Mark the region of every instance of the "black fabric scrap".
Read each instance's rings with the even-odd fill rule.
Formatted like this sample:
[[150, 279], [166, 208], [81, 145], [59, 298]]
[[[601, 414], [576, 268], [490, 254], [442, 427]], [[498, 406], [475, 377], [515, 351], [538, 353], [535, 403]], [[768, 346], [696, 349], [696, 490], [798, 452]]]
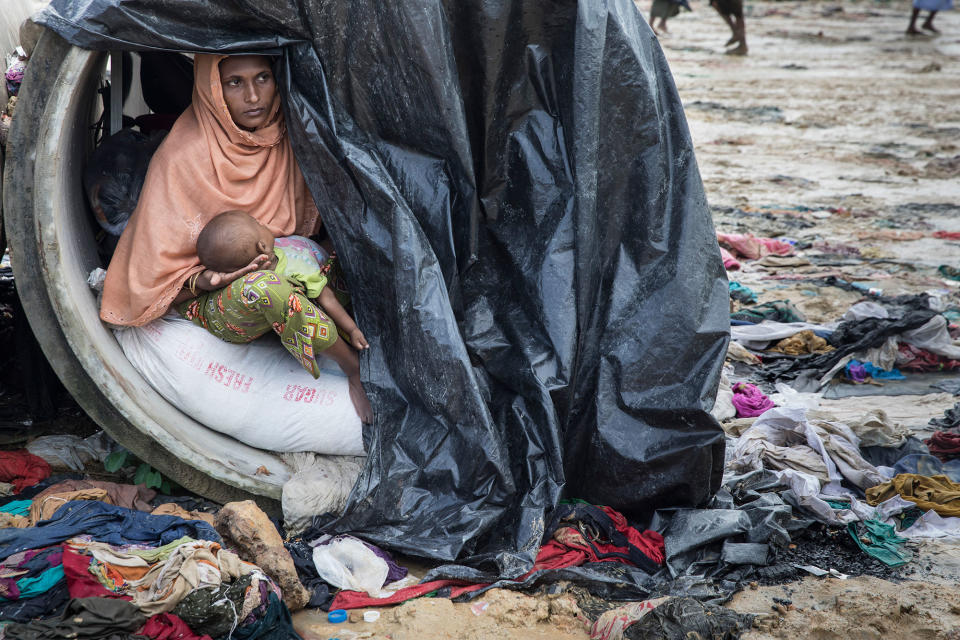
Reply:
[[725, 563], [735, 565], [747, 564], [751, 565], [766, 566], [769, 562], [770, 550], [770, 546], [766, 544], [754, 543], [738, 543], [725, 541], [722, 548], [720, 560]]
[[933, 388], [955, 395], [960, 395], [960, 379], [955, 379], [953, 380], [943, 380], [930, 385]]
[[809, 355], [791, 360], [778, 359], [758, 371], [758, 375], [767, 380], [793, 380], [804, 370], [814, 369], [823, 375], [845, 356], [858, 351], [881, 346], [888, 337], [922, 326], [938, 313], [925, 309], [908, 311], [902, 318], [867, 318], [857, 321], [846, 321], [841, 323], [831, 335], [828, 341], [835, 349], [829, 353]]
[[235, 640], [302, 640], [300, 635], [294, 629], [290, 612], [286, 605], [280, 601], [276, 594], [269, 592], [265, 612], [253, 622], [237, 629], [231, 637]]
[[741, 614], [726, 608], [710, 604], [704, 604], [692, 598], [684, 597], [669, 600], [661, 604], [644, 616], [640, 621], [626, 629], [624, 637], [637, 640], [688, 640], [695, 638], [718, 640], [737, 640], [743, 632], [750, 630], [755, 616], [751, 614]]
[[[792, 509], [774, 490], [780, 486], [775, 474], [765, 469], [729, 478], [705, 509], [659, 510], [651, 527], [664, 533], [668, 569], [673, 576], [702, 575], [723, 579], [733, 572], [732, 583], [740, 582], [750, 575], [750, 569], [742, 571], [735, 568], [739, 563], [724, 562], [722, 556], [723, 543], [743, 543], [768, 545], [770, 551], [765, 564], [776, 561], [778, 551], [790, 543], [792, 533], [806, 528], [813, 522], [805, 518], [794, 518]], [[752, 547], [755, 553], [760, 547]]]
[[31, 621], [60, 615], [70, 600], [67, 584], [65, 580], [61, 580], [46, 592], [30, 598], [23, 598], [0, 603], [0, 620], [26, 623]]
[[201, 588], [191, 591], [173, 608], [172, 613], [180, 618], [198, 635], [208, 635], [215, 639], [228, 636], [244, 622], [236, 618], [238, 612], [242, 609], [246, 592], [250, 586], [253, 578], [253, 574], [247, 574], [230, 583], [222, 583], [216, 587]]
[[896, 447], [886, 447], [877, 445], [871, 446], [860, 447], [861, 454], [872, 466], [882, 466], [893, 467], [895, 463], [905, 456], [913, 454], [920, 454], [929, 455], [929, 448], [920, 440], [913, 436], [908, 436], [902, 444]]
[[194, 511], [213, 514], [220, 510], [223, 506], [209, 500], [196, 496], [175, 496], [159, 494], [149, 503], [155, 508], [165, 504], [174, 504], [187, 511]]
[[561, 569], [551, 569], [534, 572], [521, 581], [511, 580], [498, 580], [491, 582], [491, 574], [460, 565], [445, 565], [432, 570], [423, 578], [423, 582], [440, 579], [457, 579], [472, 583], [488, 583], [485, 587], [457, 597], [454, 602], [465, 602], [476, 598], [491, 589], [497, 588], [528, 592], [535, 587], [562, 581], [581, 586], [595, 596], [603, 599], [619, 601], [634, 601], [648, 599], [661, 587], [665, 575], [662, 569], [657, 576], [652, 576], [641, 569], [617, 562], [599, 562]]
[[311, 596], [306, 606], [310, 608], [320, 608], [324, 611], [328, 611], [334, 595], [330, 592], [330, 587], [318, 574], [313, 558], [313, 548], [301, 539], [283, 544], [292, 557], [301, 584], [310, 592]]
[[960, 426], [960, 401], [953, 406], [953, 407], [946, 410], [943, 417], [939, 418], [932, 418], [928, 424], [940, 430], [954, 429]]
[[137, 637], [132, 634], [143, 626], [147, 618], [136, 606], [126, 600], [106, 598], [92, 597], [71, 600], [64, 611], [55, 619], [33, 622], [29, 624], [13, 623], [4, 628], [5, 638], [9, 640], [40, 640], [130, 638]]

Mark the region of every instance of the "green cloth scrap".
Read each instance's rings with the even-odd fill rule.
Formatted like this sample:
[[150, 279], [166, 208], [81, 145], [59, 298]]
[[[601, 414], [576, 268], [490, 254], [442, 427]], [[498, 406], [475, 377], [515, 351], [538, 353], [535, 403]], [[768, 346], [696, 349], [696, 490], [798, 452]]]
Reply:
[[731, 298], [746, 304], [753, 304], [758, 301], [757, 294], [750, 288], [732, 280], [728, 282], [729, 288], [729, 294]]
[[757, 323], [767, 320], [786, 323], [807, 321], [805, 315], [788, 300], [778, 300], [743, 309], [731, 314], [731, 319]]
[[167, 559], [172, 552], [178, 547], [187, 543], [195, 542], [194, 538], [185, 536], [159, 547], [146, 549], [125, 549], [125, 553], [139, 557], [151, 564]]
[[902, 547], [907, 540], [896, 535], [895, 528], [875, 519], [848, 524], [848, 531], [853, 539], [864, 552], [891, 567], [896, 567], [904, 565], [912, 559], [912, 554]]
[[30, 507], [32, 503], [32, 500], [14, 500], [4, 505], [0, 506], [0, 512], [3, 512], [21, 516], [28, 516]]
[[939, 273], [943, 276], [949, 279], [960, 281], [960, 269], [947, 265], [941, 265], [938, 269]]

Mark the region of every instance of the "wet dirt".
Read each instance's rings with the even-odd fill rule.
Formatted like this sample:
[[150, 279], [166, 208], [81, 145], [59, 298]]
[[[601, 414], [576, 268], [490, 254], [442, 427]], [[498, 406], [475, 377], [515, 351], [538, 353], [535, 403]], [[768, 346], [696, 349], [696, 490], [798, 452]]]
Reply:
[[957, 605], [960, 588], [951, 584], [932, 591], [926, 583], [916, 582], [895, 583], [868, 576], [846, 579], [807, 577], [800, 581], [784, 585], [745, 589], [734, 596], [728, 606], [738, 612], [758, 614], [752, 630], [741, 637], [745, 640], [777, 639], [846, 640], [880, 640], [894, 638], [955, 640], [960, 637], [960, 609]]
[[[834, 275], [894, 294], [933, 291], [948, 304], [957, 300], [960, 283], [936, 275], [939, 264], [960, 265], [960, 241], [932, 238], [935, 229], [960, 232], [960, 11], [938, 15], [939, 37], [908, 38], [904, 34], [909, 2], [748, 2], [749, 56], [725, 56], [722, 46], [730, 31], [706, 2], [694, 2], [694, 11], [670, 20], [671, 34], [661, 39], [685, 109], [704, 183], [717, 226], [724, 231], [790, 238], [814, 249], [810, 265], [785, 268], [747, 264], [731, 277], [757, 290], [760, 302], [789, 299], [813, 322], [831, 322], [863, 294], [797, 280]], [[812, 577], [792, 568], [777, 575], [788, 583], [743, 589], [726, 605], [739, 612], [758, 614], [757, 627], [744, 638], [960, 638], [960, 544], [944, 540], [911, 544], [914, 560], [895, 571], [862, 554], [845, 531], [819, 527], [795, 539], [796, 548], [781, 554], [781, 563], [813, 564], [857, 576], [846, 580]], [[377, 622], [327, 623], [324, 611], [304, 611], [294, 615], [295, 626], [306, 640], [363, 638], [400, 640], [413, 639], [587, 639], [588, 617], [571, 593], [529, 595], [494, 589], [472, 602], [456, 603], [440, 598], [425, 598], [380, 610]], [[824, 401], [823, 408], [842, 418], [862, 416], [865, 401], [918, 430], [957, 400], [945, 393], [928, 396], [851, 398]], [[23, 377], [10, 361], [15, 338], [0, 324], [0, 404], [21, 415], [27, 402], [18, 384]], [[14, 308], [11, 283], [0, 276], [0, 317], [9, 318]], [[56, 409], [64, 420], [78, 410], [56, 390]], [[94, 428], [79, 413], [77, 433]], [[642, 0], [641, 9], [646, 17], [650, 1]]]

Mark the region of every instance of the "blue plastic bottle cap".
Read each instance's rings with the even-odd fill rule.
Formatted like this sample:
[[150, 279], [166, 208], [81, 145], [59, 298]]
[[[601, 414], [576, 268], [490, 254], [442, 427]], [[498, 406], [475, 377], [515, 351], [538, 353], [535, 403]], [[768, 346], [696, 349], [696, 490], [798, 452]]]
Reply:
[[346, 610], [342, 609], [338, 609], [329, 611], [328, 616], [328, 622], [333, 623], [341, 623], [346, 621], [348, 616]]

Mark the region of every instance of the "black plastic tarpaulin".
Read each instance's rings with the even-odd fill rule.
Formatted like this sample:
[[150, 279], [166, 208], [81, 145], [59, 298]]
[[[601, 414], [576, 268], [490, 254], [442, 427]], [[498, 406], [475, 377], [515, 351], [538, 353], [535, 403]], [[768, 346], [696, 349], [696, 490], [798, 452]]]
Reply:
[[39, 20], [75, 45], [96, 49], [246, 52], [281, 48], [280, 78], [288, 126], [299, 163], [344, 265], [359, 324], [372, 345], [360, 362], [377, 418], [364, 435], [370, 456], [345, 513], [330, 530], [355, 533], [384, 546], [421, 556], [463, 560], [508, 578], [527, 571], [540, 544], [545, 520], [562, 495], [580, 498], [639, 516], [659, 507], [701, 505], [720, 484], [724, 435], [709, 414], [727, 341], [727, 286], [681, 103], [658, 43], [631, 0], [558, 1], [410, 0], [386, 3], [372, 0], [54, 0]]

